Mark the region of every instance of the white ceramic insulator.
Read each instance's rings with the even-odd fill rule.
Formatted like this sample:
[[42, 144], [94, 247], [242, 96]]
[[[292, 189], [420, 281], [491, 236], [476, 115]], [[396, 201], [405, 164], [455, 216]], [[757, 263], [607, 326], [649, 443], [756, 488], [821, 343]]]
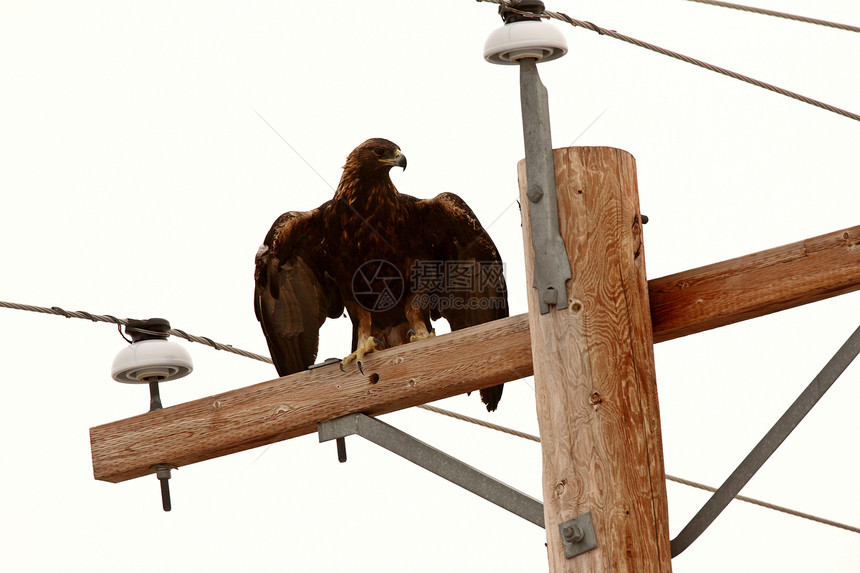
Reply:
[[563, 34], [555, 27], [547, 22], [535, 20], [527, 20], [507, 24], [493, 31], [488, 37], [484, 46], [484, 58], [491, 63], [505, 65], [517, 64], [520, 59], [527, 58], [534, 58], [540, 62], [556, 59], [566, 54], [568, 50], [567, 42]]
[[147, 383], [154, 379], [160, 381], [174, 380], [190, 374], [193, 369], [192, 361], [190, 355], [186, 349], [174, 342], [166, 340], [142, 340], [129, 345], [117, 354], [112, 364], [111, 373], [113, 380], [124, 383]]

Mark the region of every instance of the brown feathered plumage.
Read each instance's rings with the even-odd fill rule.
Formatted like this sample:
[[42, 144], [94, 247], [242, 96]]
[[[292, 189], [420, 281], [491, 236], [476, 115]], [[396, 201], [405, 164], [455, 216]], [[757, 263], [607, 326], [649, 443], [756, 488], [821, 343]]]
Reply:
[[[498, 250], [470, 208], [456, 195], [447, 192], [427, 201], [399, 193], [388, 176], [391, 166], [407, 167], [405, 157], [394, 143], [384, 139], [369, 139], [349, 154], [334, 198], [313, 211], [284, 213], [275, 221], [257, 255], [255, 273], [255, 311], [263, 329], [276, 368], [281, 376], [306, 369], [316, 359], [320, 328], [327, 317], [336, 318], [346, 310], [353, 324], [353, 352], [343, 363], [357, 358], [360, 366], [363, 355], [379, 346], [390, 347], [432, 335], [431, 321], [443, 316], [454, 330], [508, 316], [506, 289]], [[481, 397], [489, 411], [495, 410], [501, 396], [503, 385], [481, 390]]]

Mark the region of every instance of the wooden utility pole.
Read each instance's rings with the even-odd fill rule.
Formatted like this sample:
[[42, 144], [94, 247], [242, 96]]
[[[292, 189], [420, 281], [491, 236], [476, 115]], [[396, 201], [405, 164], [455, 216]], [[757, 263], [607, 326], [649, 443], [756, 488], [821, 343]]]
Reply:
[[[653, 344], [634, 158], [626, 152], [611, 148], [567, 148], [554, 151], [560, 232], [568, 254], [573, 277], [567, 284], [568, 308], [540, 315], [537, 291], [529, 287], [529, 320], [538, 414], [543, 456], [543, 493], [550, 573], [671, 572], [667, 505], [660, 422], [654, 369]], [[569, 559], [564, 554], [559, 524], [590, 511], [598, 547]], [[528, 286], [532, 284], [534, 256], [529, 223], [525, 160], [518, 164]]]

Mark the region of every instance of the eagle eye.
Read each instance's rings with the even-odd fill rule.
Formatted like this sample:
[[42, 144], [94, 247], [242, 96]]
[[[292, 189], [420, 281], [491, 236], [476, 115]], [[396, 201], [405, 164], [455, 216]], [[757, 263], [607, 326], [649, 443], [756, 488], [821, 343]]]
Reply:
[[375, 147], [374, 152], [378, 157], [382, 157], [385, 153], [385, 150], [382, 148], [376, 148]]

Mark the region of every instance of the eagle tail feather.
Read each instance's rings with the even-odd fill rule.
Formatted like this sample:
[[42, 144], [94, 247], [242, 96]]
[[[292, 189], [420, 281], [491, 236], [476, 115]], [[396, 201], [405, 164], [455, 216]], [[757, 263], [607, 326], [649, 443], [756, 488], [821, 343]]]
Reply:
[[481, 401], [485, 404], [488, 412], [495, 411], [501, 398], [504, 387], [504, 385], [498, 385], [496, 386], [480, 390]]

